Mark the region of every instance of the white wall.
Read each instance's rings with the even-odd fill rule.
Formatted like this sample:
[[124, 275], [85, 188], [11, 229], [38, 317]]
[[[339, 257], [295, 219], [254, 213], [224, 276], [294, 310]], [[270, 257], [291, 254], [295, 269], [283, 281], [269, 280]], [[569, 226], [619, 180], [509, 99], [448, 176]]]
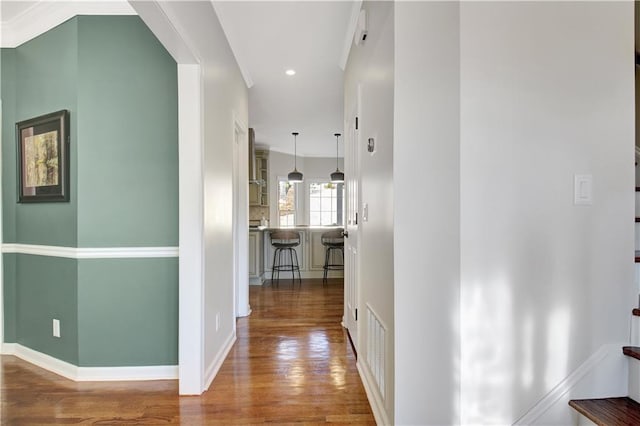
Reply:
[[396, 333], [395, 362], [395, 423], [400, 424], [459, 424], [459, 370], [460, 345], [459, 340], [460, 219], [459, 78], [459, 4], [455, 2], [395, 2], [395, 51], [394, 180], [393, 185], [394, 209], [395, 327]]
[[[205, 376], [211, 380], [211, 370], [219, 360], [221, 350], [225, 350], [231, 336], [235, 336], [233, 272], [233, 236], [232, 232], [233, 214], [233, 158], [234, 112], [242, 122], [248, 123], [248, 95], [244, 81], [222, 29], [209, 2], [194, 2], [201, 10], [196, 15], [209, 25], [196, 26], [203, 32], [196, 37], [203, 53], [203, 65], [204, 101], [203, 106], [204, 128], [204, 201], [205, 263], [204, 308]], [[240, 173], [241, 178], [237, 187], [248, 189], [248, 173]], [[238, 241], [248, 241], [247, 226], [240, 228]], [[244, 144], [238, 158], [246, 159], [248, 147]], [[248, 193], [243, 193], [240, 203], [248, 207]], [[220, 318], [219, 327], [216, 331], [216, 315]], [[245, 210], [243, 223], [248, 223]]]
[[[461, 169], [461, 419], [464, 424], [512, 423], [603, 345], [628, 340], [631, 307], [638, 302], [633, 290], [634, 128], [633, 2], [465, 2], [460, 5]], [[593, 174], [594, 202], [591, 206], [573, 206], [573, 174]], [[561, 425], [570, 423], [570, 410], [567, 406], [556, 418], [547, 420]], [[606, 380], [627, 380], [614, 374]], [[424, 322], [436, 320], [429, 315]]]
[[360, 47], [352, 46], [345, 73], [345, 113], [349, 112], [356, 101], [357, 86], [361, 83], [361, 114], [359, 118], [360, 138], [362, 142], [372, 137], [376, 139], [376, 151], [373, 156], [366, 152], [365, 143], [361, 143], [361, 202], [369, 204], [369, 220], [360, 222], [360, 276], [358, 332], [358, 365], [372, 404], [376, 405], [376, 392], [371, 373], [365, 363], [369, 339], [366, 311], [368, 305], [376, 313], [386, 329], [385, 397], [378, 406], [373, 407], [379, 423], [388, 424], [393, 422], [394, 398], [394, 319], [393, 264], [394, 260], [393, 245], [393, 185], [393, 86], [394, 80], [393, 55], [394, 25], [393, 2], [364, 2], [363, 8], [367, 10], [369, 28], [366, 43]]
[[[299, 214], [297, 218], [298, 225], [309, 225], [308, 181], [312, 179], [329, 179], [330, 174], [335, 171], [336, 165], [336, 158], [310, 157], [302, 157], [298, 156], [296, 161], [298, 170], [302, 172], [304, 177], [304, 182], [298, 185], [298, 210]], [[277, 217], [277, 180], [278, 176], [285, 177], [293, 170], [294, 160], [295, 156], [275, 151], [269, 151], [269, 198], [270, 226], [278, 226]], [[339, 162], [340, 170], [344, 171], [344, 163], [343, 158], [339, 158]]]
[[[396, 424], [510, 424], [526, 418], [528, 424], [572, 424], [572, 413], [565, 400], [571, 397], [613, 396], [626, 387], [624, 358], [613, 348], [628, 340], [630, 310], [637, 300], [633, 285], [634, 139], [633, 3], [520, 2], [395, 3], [395, 94], [394, 149], [396, 389]], [[593, 174], [594, 205], [573, 206], [573, 174]], [[580, 381], [570, 374], [576, 370], [585, 375]], [[607, 354], [603, 362], [593, 362], [602, 354]], [[571, 387], [565, 395], [556, 391]]]
[[[190, 184], [202, 185], [202, 192], [194, 195], [187, 206], [181, 205], [181, 229], [184, 222], [194, 221], [193, 229], [200, 227], [205, 234], [184, 242], [184, 235], [180, 235], [180, 249], [186, 244], [203, 254], [204, 269], [193, 273], [194, 280], [185, 283], [181, 270], [181, 296], [180, 353], [199, 352], [199, 356], [192, 357], [201, 365], [180, 365], [181, 373], [184, 368], [200, 373], [200, 389], [191, 385], [186, 389], [181, 381], [181, 393], [198, 393], [208, 386], [235, 339], [233, 263], [234, 244], [232, 227], [234, 218], [245, 225], [248, 220], [248, 190], [239, 195], [240, 210], [233, 212], [233, 150], [235, 121], [248, 124], [248, 93], [242, 76], [211, 3], [198, 1], [162, 2], [136, 2], [134, 6], [142, 18], [179, 63], [187, 62], [199, 64], [200, 73], [200, 96], [191, 100], [199, 104], [200, 117], [195, 120], [201, 128], [188, 133], [201, 136], [200, 141], [190, 141], [191, 152], [199, 146], [202, 163], [193, 168], [202, 167], [201, 182], [184, 182], [182, 178], [194, 175], [185, 171], [181, 161], [181, 189]], [[241, 260], [247, 257], [248, 230], [242, 225], [239, 234]], [[191, 316], [189, 322], [183, 321], [183, 307], [190, 305], [198, 312], [202, 309], [202, 315], [198, 318]], [[247, 172], [242, 161], [238, 188], [248, 188]], [[248, 141], [240, 147], [239, 158], [246, 159], [248, 154]], [[190, 339], [182, 339], [185, 329], [189, 333]], [[180, 140], [182, 150], [184, 141]]]

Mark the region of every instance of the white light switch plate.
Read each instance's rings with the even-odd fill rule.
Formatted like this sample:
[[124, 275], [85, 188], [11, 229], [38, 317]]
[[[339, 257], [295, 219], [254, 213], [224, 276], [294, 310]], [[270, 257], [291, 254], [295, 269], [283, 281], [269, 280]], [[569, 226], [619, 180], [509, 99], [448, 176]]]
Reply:
[[574, 205], [593, 205], [593, 180], [592, 175], [574, 175]]

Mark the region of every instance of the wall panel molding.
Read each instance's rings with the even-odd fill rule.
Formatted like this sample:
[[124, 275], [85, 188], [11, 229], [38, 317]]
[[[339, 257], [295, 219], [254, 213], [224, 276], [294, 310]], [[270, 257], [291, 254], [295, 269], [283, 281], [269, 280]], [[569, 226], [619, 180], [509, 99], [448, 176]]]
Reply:
[[178, 247], [118, 247], [96, 248], [82, 248], [55, 246], [24, 244], [14, 243], [6, 243], [2, 245], [2, 253], [12, 253], [78, 259], [104, 259], [127, 258], [173, 258], [179, 256], [179, 252]]

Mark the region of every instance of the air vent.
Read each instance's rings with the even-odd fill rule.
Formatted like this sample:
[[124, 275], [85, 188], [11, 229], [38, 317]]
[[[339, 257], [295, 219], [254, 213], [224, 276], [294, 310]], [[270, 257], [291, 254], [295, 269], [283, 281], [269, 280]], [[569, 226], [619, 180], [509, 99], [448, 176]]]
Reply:
[[368, 332], [367, 341], [368, 341], [366, 358], [368, 366], [372, 374], [383, 401], [385, 398], [385, 363], [386, 329], [380, 320], [367, 304], [367, 328]]

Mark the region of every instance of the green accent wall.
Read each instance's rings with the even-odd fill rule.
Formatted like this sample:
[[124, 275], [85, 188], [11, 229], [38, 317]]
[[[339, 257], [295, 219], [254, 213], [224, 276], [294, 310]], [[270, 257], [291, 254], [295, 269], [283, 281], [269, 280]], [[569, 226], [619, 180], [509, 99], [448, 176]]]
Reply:
[[78, 241], [80, 247], [141, 246], [176, 246], [178, 242], [178, 184], [177, 67], [174, 60], [137, 16], [123, 16], [119, 17], [79, 16], [78, 103], [82, 115], [78, 125], [79, 178]]
[[[22, 345], [70, 363], [78, 365], [78, 316], [77, 277], [78, 273], [77, 260], [44, 256], [24, 255], [15, 255], [16, 259], [16, 297], [15, 301], [16, 311], [16, 342]], [[54, 318], [60, 320], [61, 338], [52, 337], [52, 322]]]
[[16, 242], [16, 213], [15, 204], [17, 199], [16, 174], [16, 163], [10, 159], [16, 159], [15, 132], [13, 124], [17, 121], [15, 117], [16, 93], [16, 49], [0, 49], [0, 98], [2, 102], [2, 187], [3, 223], [3, 237], [5, 242]]
[[[9, 131], [3, 134], [3, 186], [5, 190], [3, 211], [14, 210], [14, 214], [5, 216], [3, 222], [5, 232], [3, 241], [10, 242], [75, 247], [77, 243], [77, 199], [76, 194], [77, 134], [76, 130], [77, 116], [77, 19], [71, 19], [65, 23], [34, 39], [14, 49], [15, 75], [10, 83], [15, 91], [15, 102], [12, 108], [3, 101], [3, 109], [13, 109], [12, 121], [3, 121], [3, 127]], [[30, 118], [67, 108], [71, 113], [70, 134], [70, 160], [71, 180], [70, 203], [60, 203], [17, 204], [15, 122]], [[8, 231], [14, 229], [14, 236]], [[2, 78], [4, 84], [5, 78], [3, 73]]]
[[78, 269], [79, 287], [80, 366], [178, 365], [178, 258], [161, 259], [94, 259], [80, 260]]
[[16, 342], [16, 326], [17, 322], [16, 315], [17, 310], [16, 277], [16, 254], [3, 254], [2, 258], [3, 264], [3, 297], [4, 303], [3, 307], [4, 311], [4, 342]]
[[[176, 246], [178, 241], [178, 173], [177, 64], [137, 16], [79, 16], [14, 49], [3, 49], [0, 56], [2, 111], [2, 170], [3, 242], [73, 247], [131, 247]], [[71, 259], [20, 254], [3, 254], [4, 342], [15, 342], [78, 366], [140, 366], [177, 364], [178, 342], [178, 258], [138, 259]], [[70, 203], [17, 204], [15, 122], [62, 109], [71, 110]], [[61, 338], [52, 337], [52, 318], [61, 321]]]

